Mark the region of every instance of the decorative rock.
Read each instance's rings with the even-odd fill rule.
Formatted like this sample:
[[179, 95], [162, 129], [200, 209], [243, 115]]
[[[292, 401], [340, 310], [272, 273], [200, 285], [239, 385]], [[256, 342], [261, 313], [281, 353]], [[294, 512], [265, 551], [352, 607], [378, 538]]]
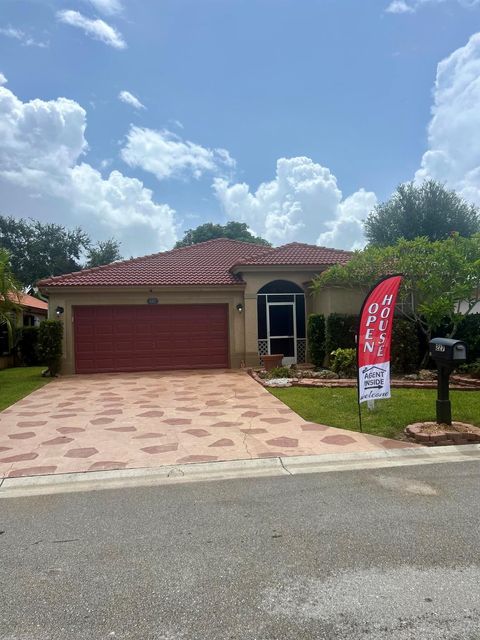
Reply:
[[272, 379], [264, 381], [265, 386], [272, 387], [291, 387], [292, 385], [292, 380], [294, 379], [284, 378], [272, 378]]

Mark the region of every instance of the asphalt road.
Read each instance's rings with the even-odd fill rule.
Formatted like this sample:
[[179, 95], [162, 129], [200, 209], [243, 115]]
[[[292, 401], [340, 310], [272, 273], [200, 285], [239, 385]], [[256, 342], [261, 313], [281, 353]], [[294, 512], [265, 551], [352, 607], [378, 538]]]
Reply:
[[191, 640], [302, 640], [332, 638], [337, 640], [480, 639], [480, 462], [471, 462], [263, 479], [241, 480], [0, 500], [0, 639], [5, 640]]

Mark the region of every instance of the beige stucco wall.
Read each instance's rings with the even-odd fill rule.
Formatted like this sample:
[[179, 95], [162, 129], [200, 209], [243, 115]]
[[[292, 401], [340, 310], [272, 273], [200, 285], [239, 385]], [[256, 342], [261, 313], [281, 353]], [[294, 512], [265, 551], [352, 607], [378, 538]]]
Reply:
[[209, 288], [197, 287], [193, 289], [180, 289], [172, 290], [148, 287], [127, 289], [123, 288], [99, 290], [83, 288], [77, 291], [64, 289], [47, 291], [49, 298], [49, 311], [51, 319], [56, 319], [55, 312], [57, 306], [64, 307], [64, 312], [61, 318], [64, 325], [63, 352], [61, 373], [66, 374], [75, 373], [74, 352], [74, 335], [73, 312], [72, 307], [79, 305], [140, 305], [147, 304], [147, 297], [157, 297], [160, 304], [195, 304], [220, 303], [229, 305], [229, 334], [230, 366], [238, 369], [245, 360], [245, 314], [237, 312], [236, 305], [244, 302], [243, 287], [236, 286], [227, 288]]
[[348, 288], [337, 288], [326, 288], [314, 294], [312, 301], [312, 312], [322, 314], [327, 316], [333, 313], [348, 314], [358, 314], [366, 294], [358, 289]]

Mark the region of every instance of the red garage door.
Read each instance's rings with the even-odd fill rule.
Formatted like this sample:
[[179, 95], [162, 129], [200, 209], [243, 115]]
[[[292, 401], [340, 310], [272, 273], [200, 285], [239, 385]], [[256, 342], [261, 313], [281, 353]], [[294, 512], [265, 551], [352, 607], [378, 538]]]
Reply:
[[81, 373], [207, 368], [228, 368], [228, 305], [206, 304], [205, 305], [79, 306], [73, 308], [76, 372]]

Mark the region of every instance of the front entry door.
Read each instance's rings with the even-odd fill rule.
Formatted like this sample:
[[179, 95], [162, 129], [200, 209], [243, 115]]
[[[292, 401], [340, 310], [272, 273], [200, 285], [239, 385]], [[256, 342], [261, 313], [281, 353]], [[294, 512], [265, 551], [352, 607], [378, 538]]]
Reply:
[[267, 322], [268, 350], [269, 354], [276, 354], [280, 353], [284, 354], [283, 364], [287, 365], [296, 364], [297, 360], [296, 347], [296, 334], [295, 303], [274, 302], [272, 303], [267, 303]]

